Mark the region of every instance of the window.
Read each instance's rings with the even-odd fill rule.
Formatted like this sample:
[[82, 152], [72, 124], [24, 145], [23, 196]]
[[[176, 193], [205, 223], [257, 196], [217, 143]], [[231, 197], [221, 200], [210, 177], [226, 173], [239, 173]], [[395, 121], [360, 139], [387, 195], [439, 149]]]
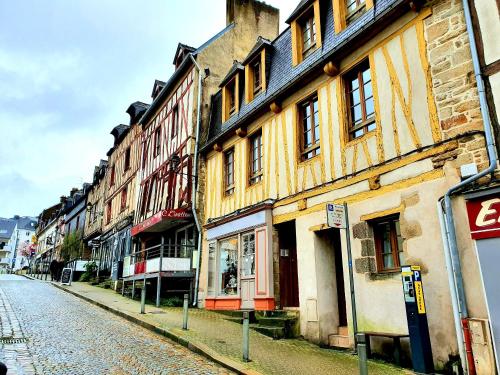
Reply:
[[320, 154], [320, 134], [319, 123], [318, 100], [318, 96], [314, 96], [299, 105], [300, 114], [301, 132], [302, 139], [301, 140], [301, 156], [302, 160], [308, 160]]
[[155, 130], [154, 139], [154, 149], [153, 156], [155, 157], [159, 155], [161, 148], [161, 127], [159, 127]]
[[315, 49], [316, 45], [316, 24], [314, 14], [312, 10], [304, 16], [300, 21], [302, 32], [302, 39], [303, 43], [302, 48], [302, 52], [303, 58], [307, 56]]
[[234, 190], [234, 149], [233, 149], [226, 151], [224, 154], [224, 161], [225, 187], [225, 195], [229, 195], [233, 194]]
[[365, 11], [366, 7], [366, 0], [345, 0], [346, 4], [346, 21], [347, 25], [351, 23], [356, 19]]
[[111, 220], [111, 216], [112, 214], [111, 210], [112, 206], [111, 205], [111, 201], [107, 203], [106, 210], [106, 224], [109, 224]]
[[77, 216], [76, 223], [76, 230], [80, 229], [79, 228], [79, 224], [80, 218], [81, 217]]
[[121, 195], [121, 202], [120, 206], [122, 211], [126, 208], [127, 202], [127, 187], [126, 187], [122, 190]]
[[216, 242], [211, 242], [210, 244], [209, 242], [208, 261], [208, 277], [207, 294], [210, 296], [214, 296], [216, 293], [215, 277], [216, 273]]
[[130, 162], [131, 148], [129, 147], [125, 150], [124, 163], [124, 171], [127, 171], [130, 167]]
[[171, 138], [175, 138], [176, 137], [178, 133], [179, 121], [179, 116], [178, 105], [177, 105], [173, 108], [172, 113], [172, 121]]
[[399, 271], [400, 267], [404, 264], [403, 243], [403, 239], [401, 235], [399, 216], [392, 216], [372, 222], [372, 225], [374, 233], [376, 252], [377, 266], [378, 272], [391, 271]]
[[219, 253], [219, 275], [220, 295], [225, 296], [238, 294], [238, 238], [234, 237], [220, 242]]
[[255, 235], [256, 234], [252, 233], [242, 235], [242, 277], [251, 276], [255, 276]]
[[227, 92], [227, 97], [228, 105], [227, 103], [228, 109], [228, 118], [232, 116], [236, 111], [236, 85], [235, 78], [228, 83], [228, 84], [226, 88]]
[[110, 186], [113, 186], [115, 183], [115, 167], [114, 164], [111, 168], [110, 177]]
[[68, 228], [67, 233], [71, 233], [71, 223], [68, 223]]
[[368, 60], [366, 60], [351, 71], [346, 74], [344, 78], [346, 87], [346, 100], [348, 112], [348, 131], [350, 140], [360, 137], [376, 128], [375, 120], [374, 101], [372, 87], [370, 68]]
[[154, 208], [156, 198], [157, 184], [157, 177], [156, 175], [152, 177], [149, 187], [147, 209], [148, 211], [152, 211]]
[[263, 160], [262, 151], [262, 134], [260, 130], [258, 132], [250, 137], [250, 177], [249, 181], [251, 185], [261, 181], [262, 179], [262, 158]]
[[261, 60], [261, 56], [259, 55], [257, 59], [253, 62], [251, 66], [253, 74], [253, 91], [254, 95], [258, 95], [262, 90], [262, 79]]

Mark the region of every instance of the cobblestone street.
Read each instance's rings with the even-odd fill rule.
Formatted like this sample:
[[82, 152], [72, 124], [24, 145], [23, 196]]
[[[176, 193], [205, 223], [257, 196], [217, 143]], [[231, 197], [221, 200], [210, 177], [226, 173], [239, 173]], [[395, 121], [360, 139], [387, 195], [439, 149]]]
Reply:
[[6, 363], [9, 369], [8, 375], [41, 374], [57, 375], [98, 374], [229, 374], [227, 370], [223, 369], [183, 347], [168, 341], [101, 309], [57, 289], [47, 283], [28, 280], [19, 276], [0, 275], [0, 361]]

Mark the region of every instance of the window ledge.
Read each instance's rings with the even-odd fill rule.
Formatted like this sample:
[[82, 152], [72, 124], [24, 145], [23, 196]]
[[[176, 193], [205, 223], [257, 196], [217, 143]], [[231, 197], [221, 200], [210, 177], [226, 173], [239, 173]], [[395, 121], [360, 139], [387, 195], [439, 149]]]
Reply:
[[394, 279], [396, 275], [399, 278], [400, 271], [401, 270], [398, 269], [394, 270], [383, 271], [372, 273], [374, 272], [367, 274], [369, 275], [369, 279], [373, 281], [378, 281], [383, 280]]
[[355, 138], [346, 142], [345, 144], [346, 148], [347, 146], [351, 146], [363, 141], [371, 137], [376, 136], [377, 129], [374, 129], [362, 135], [361, 137]]

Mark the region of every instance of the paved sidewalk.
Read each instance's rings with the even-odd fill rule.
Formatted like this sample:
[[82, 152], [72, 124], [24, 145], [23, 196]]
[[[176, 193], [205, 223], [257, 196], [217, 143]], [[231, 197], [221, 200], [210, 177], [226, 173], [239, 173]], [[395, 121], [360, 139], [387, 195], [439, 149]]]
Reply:
[[[189, 331], [182, 331], [182, 308], [157, 308], [150, 305], [146, 305], [146, 314], [140, 314], [140, 304], [111, 290], [92, 286], [86, 283], [74, 283], [70, 286], [58, 287], [107, 309], [119, 315], [173, 339], [193, 350], [203, 354], [237, 372], [247, 374], [281, 374], [288, 375], [297, 374], [334, 375], [359, 374], [357, 357], [348, 353], [322, 348], [300, 339], [276, 340], [250, 330], [250, 363], [241, 362], [242, 332], [242, 325], [224, 320], [219, 314], [201, 309], [189, 309]], [[413, 374], [413, 372], [375, 361], [369, 361], [369, 375]]]

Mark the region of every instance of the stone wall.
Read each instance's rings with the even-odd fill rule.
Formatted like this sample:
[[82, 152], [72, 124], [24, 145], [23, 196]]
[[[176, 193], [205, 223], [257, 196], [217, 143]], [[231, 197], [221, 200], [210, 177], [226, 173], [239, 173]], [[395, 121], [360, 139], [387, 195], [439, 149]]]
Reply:
[[444, 140], [459, 137], [457, 149], [438, 157], [433, 160], [436, 168], [441, 167], [448, 160], [455, 159], [454, 166], [458, 168], [463, 164], [476, 163], [480, 171], [488, 166], [488, 160], [483, 134], [483, 126], [477, 89], [463, 9], [461, 0], [439, 0], [427, 2], [432, 9], [432, 15], [427, 18], [424, 25], [427, 44], [427, 53], [431, 69], [432, 86], [437, 108], [437, 113]]

